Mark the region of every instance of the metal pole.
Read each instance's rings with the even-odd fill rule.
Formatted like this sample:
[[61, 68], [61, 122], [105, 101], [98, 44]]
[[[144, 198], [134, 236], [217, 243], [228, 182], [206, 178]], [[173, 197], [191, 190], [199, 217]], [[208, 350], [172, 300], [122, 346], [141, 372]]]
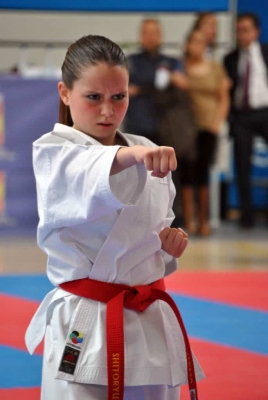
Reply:
[[23, 75], [27, 68], [29, 61], [29, 50], [27, 45], [24, 44], [20, 46], [19, 61], [18, 65], [19, 73]]
[[231, 38], [233, 48], [236, 44], [236, 21], [238, 10], [237, 12], [238, 4], [238, 0], [229, 0], [229, 11], [231, 15], [231, 29], [232, 33]]

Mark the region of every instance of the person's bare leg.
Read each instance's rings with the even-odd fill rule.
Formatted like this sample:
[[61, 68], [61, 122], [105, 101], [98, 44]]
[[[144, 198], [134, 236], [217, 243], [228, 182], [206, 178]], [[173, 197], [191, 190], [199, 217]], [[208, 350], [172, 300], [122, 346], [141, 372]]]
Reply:
[[195, 234], [197, 229], [196, 227], [195, 218], [194, 196], [194, 192], [193, 187], [189, 186], [186, 186], [181, 189], [182, 195], [182, 200], [183, 216], [185, 228], [188, 234]]
[[198, 213], [199, 227], [198, 231], [201, 236], [206, 236], [210, 235], [211, 231], [209, 224], [208, 215], [209, 194], [209, 191], [208, 186], [201, 186], [198, 190]]

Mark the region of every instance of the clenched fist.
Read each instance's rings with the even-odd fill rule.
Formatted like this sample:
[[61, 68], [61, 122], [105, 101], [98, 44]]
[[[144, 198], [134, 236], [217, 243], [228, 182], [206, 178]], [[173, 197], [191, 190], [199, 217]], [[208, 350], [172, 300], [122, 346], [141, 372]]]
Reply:
[[148, 171], [152, 171], [151, 175], [155, 177], [163, 178], [171, 171], [176, 170], [177, 166], [177, 162], [175, 152], [173, 148], [164, 146], [156, 147], [150, 147], [139, 145], [128, 147], [122, 147], [118, 150], [111, 168], [110, 174], [113, 175], [118, 173], [125, 169], [130, 167], [136, 164], [144, 164]]
[[172, 228], [166, 227], [160, 232], [159, 236], [161, 240], [162, 244], [162, 249], [168, 253], [170, 255], [176, 258], [179, 258], [183, 253], [188, 243], [188, 234], [184, 232], [181, 228], [175, 229], [177, 228]]
[[162, 178], [166, 176], [170, 171], [176, 170], [177, 166], [177, 162], [175, 152], [172, 147], [160, 146], [162, 147], [152, 148], [144, 147], [141, 152], [137, 156], [137, 161], [143, 163], [148, 171], [152, 171], [151, 176], [158, 177]]

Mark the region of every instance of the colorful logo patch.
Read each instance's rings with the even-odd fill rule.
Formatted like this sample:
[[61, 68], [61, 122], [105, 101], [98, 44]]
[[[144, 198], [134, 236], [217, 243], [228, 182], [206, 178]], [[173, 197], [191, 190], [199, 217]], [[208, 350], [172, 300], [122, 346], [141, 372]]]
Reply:
[[73, 331], [69, 336], [69, 339], [75, 344], [81, 344], [83, 341], [83, 335], [82, 333], [77, 331]]

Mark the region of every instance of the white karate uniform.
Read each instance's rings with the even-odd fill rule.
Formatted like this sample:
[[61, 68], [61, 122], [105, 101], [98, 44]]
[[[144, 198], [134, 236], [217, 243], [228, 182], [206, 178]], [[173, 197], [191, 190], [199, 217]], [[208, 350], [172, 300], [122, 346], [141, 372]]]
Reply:
[[[40, 221], [38, 227], [38, 244], [48, 255], [47, 276], [56, 288], [46, 296], [32, 320], [26, 334], [26, 343], [31, 354], [45, 335], [45, 348], [43, 366], [42, 399], [50, 400], [58, 397], [67, 390], [69, 400], [79, 398], [75, 390], [87, 391], [88, 399], [105, 399], [107, 386], [106, 329], [105, 321], [106, 304], [72, 295], [57, 287], [60, 283], [83, 278], [87, 278], [133, 286], [149, 284], [176, 270], [178, 261], [161, 250], [160, 231], [171, 224], [174, 217], [172, 208], [175, 192], [170, 173], [163, 179], [152, 177], [143, 165], [136, 165], [110, 177], [110, 170], [115, 156], [120, 146], [105, 146], [85, 134], [65, 125], [56, 124], [53, 131], [44, 135], [33, 144], [33, 163], [37, 186], [38, 206]], [[124, 308], [125, 372], [126, 399], [131, 399], [131, 388], [142, 391], [134, 399], [157, 399], [156, 392], [164, 399], [178, 400], [178, 386], [187, 383], [187, 364], [183, 336], [173, 312], [167, 304], [157, 300], [141, 314]], [[73, 375], [58, 370], [65, 346], [70, 341], [69, 336], [73, 331], [81, 332], [84, 341], [78, 345], [80, 355]], [[156, 146], [146, 138], [118, 132], [130, 146], [137, 145]], [[194, 357], [197, 381], [204, 377], [203, 371]], [[142, 393], [144, 385], [151, 385], [151, 393]], [[92, 392], [101, 392], [100, 398]], [[86, 385], [77, 385], [73, 382]]]

